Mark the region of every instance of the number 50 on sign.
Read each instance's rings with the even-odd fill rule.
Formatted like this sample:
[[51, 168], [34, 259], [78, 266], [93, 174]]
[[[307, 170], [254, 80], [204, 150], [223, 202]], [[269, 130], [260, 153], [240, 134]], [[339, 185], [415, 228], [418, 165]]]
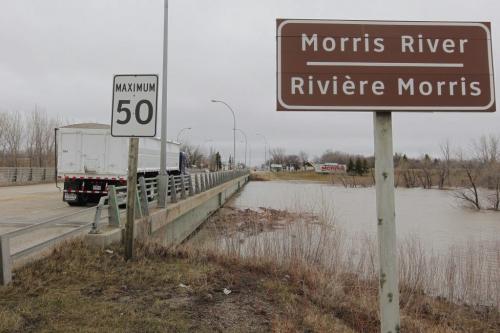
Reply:
[[113, 82], [113, 96], [111, 126], [111, 134], [115, 137], [154, 137], [156, 134], [157, 106], [158, 92], [158, 75], [144, 75], [115, 75]]

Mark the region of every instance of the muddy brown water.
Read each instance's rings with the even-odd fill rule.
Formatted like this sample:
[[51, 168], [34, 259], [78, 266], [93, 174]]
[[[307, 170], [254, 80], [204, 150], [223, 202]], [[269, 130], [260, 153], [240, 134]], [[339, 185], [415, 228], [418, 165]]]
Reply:
[[[396, 224], [398, 238], [415, 237], [421, 240], [427, 248], [438, 251], [447, 250], [452, 246], [460, 246], [472, 242], [485, 244], [500, 242], [500, 212], [484, 211], [478, 212], [461, 206], [449, 191], [421, 189], [410, 189], [396, 188]], [[347, 188], [320, 183], [271, 181], [264, 182], [251, 182], [228, 204], [236, 208], [254, 208], [263, 207], [293, 211], [304, 211], [320, 213], [326, 210], [333, 211], [335, 218], [335, 223], [353, 235], [360, 234], [376, 235], [376, 225], [375, 188]]]
[[[407, 249], [405, 258], [415, 257], [412, 251], [422, 251], [427, 257], [425, 284], [424, 288], [429, 294], [444, 296], [457, 301], [473, 304], [492, 304], [500, 307], [500, 212], [476, 211], [462, 207], [450, 191], [397, 188], [396, 193], [396, 219], [398, 240], [402, 246], [417, 241], [420, 247]], [[241, 223], [246, 217], [244, 210], [251, 209], [266, 215], [269, 209], [284, 210], [291, 213], [312, 213], [318, 216], [334, 217], [334, 228], [339, 228], [349, 241], [349, 260], [361, 259], [367, 240], [371, 244], [376, 238], [376, 225], [375, 188], [347, 188], [320, 183], [285, 181], [249, 182], [226, 206], [232, 209], [221, 211], [221, 215], [238, 209], [243, 211], [239, 214], [234, 214], [234, 223]], [[253, 246], [261, 241], [264, 247], [271, 244], [287, 245], [287, 241], [279, 244], [281, 229], [264, 230], [261, 234], [242, 234], [236, 237], [237, 245], [217, 228], [217, 219], [208, 223], [190, 240], [191, 244], [215, 246], [223, 250], [236, 249], [237, 253], [245, 255], [246, 251], [251, 255], [254, 250]], [[298, 229], [292, 230], [292, 234], [305, 231], [300, 226], [299, 220], [293, 221], [294, 214], [287, 214], [292, 217], [291, 225], [298, 225]], [[319, 239], [318, 229], [313, 229], [313, 238], [304, 237], [304, 241], [313, 243]], [[376, 247], [367, 250], [376, 252]]]

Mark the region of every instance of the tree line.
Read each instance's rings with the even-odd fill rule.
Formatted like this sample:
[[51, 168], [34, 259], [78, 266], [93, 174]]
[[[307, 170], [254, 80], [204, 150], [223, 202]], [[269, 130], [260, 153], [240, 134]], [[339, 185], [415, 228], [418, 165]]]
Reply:
[[440, 152], [436, 157], [426, 154], [418, 159], [409, 158], [404, 154], [395, 154], [394, 161], [396, 170], [395, 185], [410, 188], [414, 187], [446, 189], [452, 190], [456, 198], [466, 205], [478, 210], [483, 209], [500, 210], [500, 137], [493, 135], [484, 135], [472, 141], [468, 148], [453, 147], [448, 140], [440, 145]]
[[27, 114], [22, 114], [18, 111], [6, 112], [0, 112], [0, 166], [7, 167], [49, 167], [54, 166], [55, 160], [54, 156], [55, 148], [55, 137], [54, 129], [62, 124], [61, 120], [57, 118], [48, 116], [45, 111], [36, 108]]
[[[211, 148], [207, 155], [203, 151], [199, 146], [195, 145], [186, 142], [181, 145], [180, 150], [186, 154], [188, 161], [188, 165], [192, 168], [206, 168], [212, 171], [218, 171], [223, 169], [224, 164], [221, 153]], [[230, 155], [227, 161], [227, 165], [231, 165], [232, 161], [232, 157]]]
[[[500, 210], [500, 137], [496, 135], [484, 135], [472, 141], [467, 148], [453, 146], [448, 140], [439, 145], [439, 152], [433, 156], [428, 153], [418, 158], [410, 157], [404, 153], [395, 153], [393, 157], [395, 170], [395, 186], [410, 188], [420, 187], [426, 189], [434, 188], [451, 190], [454, 196], [464, 204], [478, 210], [483, 209]], [[373, 186], [374, 180], [373, 170], [375, 160], [374, 156], [357, 155], [339, 151], [326, 150], [322, 155], [313, 159], [313, 163], [332, 163], [345, 164], [354, 184], [358, 184], [354, 176], [371, 176]], [[297, 154], [287, 154], [284, 148], [275, 148], [270, 151], [270, 158], [268, 162], [285, 166], [292, 166], [297, 170], [304, 166], [308, 159], [308, 154], [302, 151]], [[343, 182], [349, 179], [344, 177]]]

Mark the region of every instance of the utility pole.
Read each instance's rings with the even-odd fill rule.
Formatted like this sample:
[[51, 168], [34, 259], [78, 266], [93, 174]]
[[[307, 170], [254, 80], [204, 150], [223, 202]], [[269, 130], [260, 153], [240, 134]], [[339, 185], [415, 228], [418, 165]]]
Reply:
[[[267, 159], [267, 150], [268, 144], [267, 139], [264, 135], [260, 133], [256, 133], [257, 136], [261, 136], [264, 140], [265, 144], [264, 149], [265, 156], [264, 165], [266, 165]], [[270, 169], [270, 160], [269, 162], [269, 171]]]
[[242, 133], [245, 139], [245, 160], [244, 158], [245, 164], [245, 168], [248, 168], [247, 162], [247, 158], [248, 142], [247, 137], [244, 131], [240, 129], [236, 129]]
[[160, 163], [160, 168], [158, 180], [158, 206], [162, 208], [166, 208], [167, 195], [168, 179], [166, 162], [167, 144], [167, 68], [168, 60], [167, 62], [168, 50], [168, 0], [164, 0], [164, 22], [163, 45], [163, 62], [162, 85], [162, 105], [161, 128], [161, 140]]
[[221, 100], [211, 100], [211, 102], [216, 103], [221, 103], [225, 105], [231, 112], [233, 117], [233, 156], [232, 160], [233, 170], [235, 169], [236, 155], [236, 121], [235, 114], [232, 108], [225, 102]]
[[178, 133], [176, 138], [178, 139], [176, 140], [178, 143], [182, 143], [180, 141], [180, 137], [183, 132], [187, 130], [191, 130], [193, 128], [191, 127], [185, 127], [187, 128], [182, 128]]

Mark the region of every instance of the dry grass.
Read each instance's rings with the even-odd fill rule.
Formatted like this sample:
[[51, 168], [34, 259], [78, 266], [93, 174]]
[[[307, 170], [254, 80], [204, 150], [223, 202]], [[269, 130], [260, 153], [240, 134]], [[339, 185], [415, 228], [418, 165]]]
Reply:
[[[348, 237], [332, 223], [333, 214], [327, 209], [315, 219], [298, 217], [293, 214], [263, 210], [260, 215], [254, 216], [246, 211], [239, 215], [235, 213], [217, 217], [212, 225], [214, 242], [208, 242], [200, 246], [201, 251], [213, 251], [222, 257], [259, 265], [273, 265], [295, 274], [312, 289], [308, 294], [333, 313], [355, 331], [366, 332], [377, 331], [377, 304], [378, 282], [376, 247], [374, 240], [369, 236]], [[403, 332], [500, 332], [500, 317], [499, 312], [500, 296], [500, 243], [487, 245], [471, 243], [461, 249], [453, 248], [444, 256], [426, 252], [420, 242], [414, 236], [402, 241], [399, 252], [402, 319]], [[251, 232], [241, 232], [234, 224], [248, 227]], [[271, 226], [278, 224], [279, 228], [265, 226], [267, 222]]]
[[[326, 208], [317, 216], [264, 209], [260, 212], [225, 210], [207, 228], [224, 236], [199, 245], [196, 237], [182, 247], [167, 249], [152, 245], [140, 246], [136, 260], [124, 263], [120, 247], [112, 247], [113, 253], [91, 249], [81, 242], [67, 243], [49, 257], [16, 271], [12, 286], [0, 288], [0, 332], [221, 332], [379, 332], [375, 246], [371, 237], [349, 238], [332, 223], [334, 213]], [[479, 258], [486, 252], [475, 244], [460, 250], [451, 248], [451, 257], [428, 256], [415, 238], [404, 242], [400, 250], [402, 332], [500, 332], [500, 315], [498, 308], [476, 305], [460, 305], [462, 299], [481, 301], [484, 293], [498, 296], [499, 286], [498, 272], [478, 280], [476, 272], [484, 272], [489, 263]], [[443, 293], [444, 297], [430, 297], [429, 293]], [[221, 292], [225, 287], [232, 291], [228, 296]], [[442, 289], [441, 280], [450, 289]], [[484, 282], [490, 283], [489, 289], [485, 289]]]
[[[12, 285], [0, 288], [0, 332], [262, 332], [266, 331], [285, 332], [293, 331], [326, 332], [333, 330], [337, 332], [354, 332], [345, 323], [318, 304], [305, 291], [309, 289], [299, 276], [284, 271], [273, 265], [257, 265], [212, 254], [184, 249], [173, 250], [152, 246], [142, 246], [135, 261], [123, 262], [119, 248], [114, 246], [112, 254], [91, 249], [81, 242], [73, 242], [56, 251], [49, 257], [17, 271]], [[232, 290], [228, 296], [223, 293], [224, 287]]]

